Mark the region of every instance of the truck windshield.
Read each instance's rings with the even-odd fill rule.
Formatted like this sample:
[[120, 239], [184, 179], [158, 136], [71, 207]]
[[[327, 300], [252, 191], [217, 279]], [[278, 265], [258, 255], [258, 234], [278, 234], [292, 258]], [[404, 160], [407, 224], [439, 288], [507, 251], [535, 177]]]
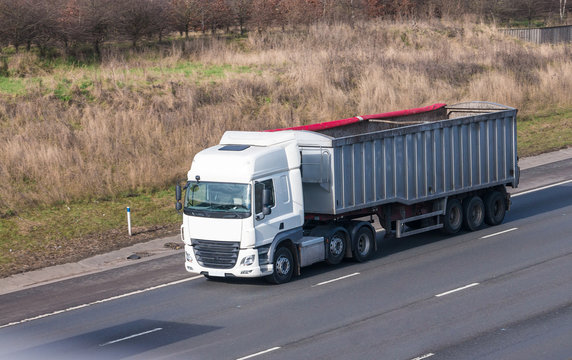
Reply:
[[185, 214], [193, 216], [224, 218], [245, 218], [250, 216], [251, 212], [251, 188], [249, 184], [242, 184], [211, 182], [204, 182], [189, 182], [187, 185], [184, 210]]

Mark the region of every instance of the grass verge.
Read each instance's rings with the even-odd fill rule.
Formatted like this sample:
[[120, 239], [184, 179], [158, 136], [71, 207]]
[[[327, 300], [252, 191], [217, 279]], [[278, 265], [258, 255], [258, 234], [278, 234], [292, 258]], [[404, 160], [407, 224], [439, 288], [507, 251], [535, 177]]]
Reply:
[[[4, 277], [15, 273], [37, 269], [48, 266], [70, 262], [159, 237], [177, 234], [181, 219], [174, 209], [174, 189], [157, 191], [143, 191], [139, 193], [120, 196], [114, 199], [62, 204], [54, 206], [22, 209], [15, 214], [0, 219], [0, 277]], [[128, 236], [126, 214], [127, 205], [131, 210], [132, 230], [133, 236]]]
[[531, 115], [526, 115], [519, 117], [518, 128], [518, 136], [519, 156], [524, 157], [531, 156], [572, 146], [572, 108], [562, 108], [547, 110]]

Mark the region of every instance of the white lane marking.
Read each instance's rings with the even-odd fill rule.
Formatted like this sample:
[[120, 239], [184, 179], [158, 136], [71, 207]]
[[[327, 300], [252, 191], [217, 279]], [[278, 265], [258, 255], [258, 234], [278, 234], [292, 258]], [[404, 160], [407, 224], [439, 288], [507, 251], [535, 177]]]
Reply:
[[514, 227], [516, 228], [513, 228], [502, 231], [488, 235], [482, 237], [479, 239], [484, 239], [492, 237], [506, 233], [517, 230], [518, 228]]
[[440, 294], [435, 295], [435, 297], [440, 297], [463, 290], [479, 285], [479, 283], [473, 283], [462, 287], [451, 290]]
[[562, 185], [569, 183], [572, 183], [572, 180], [568, 180], [553, 184], [552, 184], [537, 188], [521, 192], [517, 193], [511, 195], [511, 197], [516, 197], [534, 192], [543, 190]]
[[319, 286], [327, 284], [341, 280], [361, 274], [358, 272], [355, 273], [347, 275], [341, 277], [326, 281], [325, 281], [311, 286], [314, 287]]
[[162, 330], [164, 329], [162, 328], [156, 328], [154, 329], [136, 334], [132, 335], [122, 338], [104, 343], [105, 344], [100, 344], [101, 347], [109, 345], [130, 339], [148, 334]]
[[410, 360], [421, 360], [426, 359], [435, 355], [434, 353], [428, 353], [412, 359]]
[[76, 310], [98, 304], [104, 303], [138, 294], [139, 294], [182, 283], [189, 281], [195, 280], [204, 277], [201, 275], [193, 277], [172, 282], [151, 287], [141, 290], [139, 290], [124, 294], [88, 303], [49, 313], [40, 315], [22, 320], [6, 324], [0, 326], [0, 329], [40, 319]]
[[248, 359], [261, 355], [277, 350], [281, 348], [282, 347], [274, 347], [260, 352], [236, 359], [237, 360], [244, 360]]

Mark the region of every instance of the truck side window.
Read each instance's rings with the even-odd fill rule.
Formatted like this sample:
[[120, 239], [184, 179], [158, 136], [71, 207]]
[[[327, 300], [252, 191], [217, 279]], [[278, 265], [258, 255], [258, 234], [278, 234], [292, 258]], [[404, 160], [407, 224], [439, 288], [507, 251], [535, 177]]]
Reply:
[[271, 193], [271, 201], [269, 205], [271, 208], [275, 206], [275, 199], [273, 183], [272, 179], [268, 179], [260, 182], [255, 182], [255, 214], [261, 213], [263, 208], [262, 199], [262, 192], [264, 188], [270, 189]]

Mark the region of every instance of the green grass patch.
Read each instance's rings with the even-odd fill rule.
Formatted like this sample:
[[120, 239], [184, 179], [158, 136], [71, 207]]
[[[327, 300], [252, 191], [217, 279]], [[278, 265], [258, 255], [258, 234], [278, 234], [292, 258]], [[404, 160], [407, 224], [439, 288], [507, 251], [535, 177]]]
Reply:
[[0, 92], [5, 94], [14, 95], [21, 95], [25, 94], [26, 90], [25, 84], [23, 79], [15, 78], [4, 77], [0, 77]]
[[60, 80], [60, 81], [56, 86], [54, 90], [54, 95], [59, 99], [66, 102], [70, 101], [72, 98], [72, 94], [71, 87], [72, 83], [69, 79], [64, 78]]
[[229, 73], [248, 73], [254, 70], [248, 66], [234, 66], [229, 64], [217, 65], [207, 65], [200, 63], [186, 61], [180, 62], [171, 67], [154, 67], [149, 69], [157, 73], [176, 74], [181, 74], [187, 77], [195, 76], [201, 78], [208, 79], [225, 77]]
[[530, 21], [527, 19], [516, 19], [509, 21], [508, 25], [509, 27], [518, 28], [539, 28], [547, 26], [545, 20], [541, 19], [533, 19]]
[[524, 157], [531, 156], [572, 146], [572, 108], [556, 109], [547, 110], [531, 115], [523, 115], [518, 117], [519, 120], [517, 124], [519, 156]]

